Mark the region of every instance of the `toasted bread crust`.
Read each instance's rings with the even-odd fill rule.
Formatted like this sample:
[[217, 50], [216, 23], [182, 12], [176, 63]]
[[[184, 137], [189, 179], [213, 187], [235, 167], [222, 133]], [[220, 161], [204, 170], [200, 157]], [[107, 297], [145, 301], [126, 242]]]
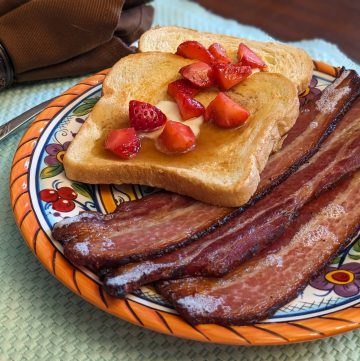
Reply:
[[[106, 78], [103, 88], [103, 96], [96, 105], [69, 148], [64, 158], [64, 165], [67, 177], [78, 181], [96, 184], [102, 183], [109, 184], [135, 183], [159, 187], [209, 203], [224, 206], [238, 206], [248, 201], [256, 189], [260, 178], [260, 173], [264, 167], [270, 154], [282, 137], [293, 125], [298, 115], [299, 107], [297, 92], [294, 84], [280, 74], [256, 73], [229, 91], [228, 95], [248, 109], [251, 115], [245, 126], [236, 133], [227, 144], [218, 144], [216, 149], [209, 149], [208, 159], [196, 159], [196, 149], [186, 155], [188, 162], [185, 166], [178, 156], [163, 156], [163, 160], [146, 159], [146, 155], [123, 161], [103, 149], [103, 140], [110, 129], [128, 126], [128, 104], [131, 99], [143, 100], [156, 105], [161, 100], [168, 99], [166, 93], [167, 84], [179, 77], [178, 72], [179, 68], [193, 61], [172, 54], [147, 52], [131, 55], [122, 59], [115, 65]], [[206, 106], [216, 95], [218, 91], [210, 90], [199, 94], [198, 99]]]
[[312, 76], [313, 66], [312, 58], [303, 50], [292, 46], [279, 43], [267, 42], [263, 42], [230, 36], [209, 33], [173, 26], [166, 27], [155, 27], [147, 31], [140, 37], [139, 44], [139, 49], [141, 52], [154, 51], [159, 51], [175, 53], [178, 45], [187, 40], [196, 40], [207, 47], [213, 43], [218, 42], [222, 44], [226, 50], [228, 55], [235, 61], [237, 61], [237, 50], [240, 42], [245, 43], [267, 63], [269, 72], [282, 74], [294, 82], [297, 87], [299, 93], [305, 90], [309, 84]]

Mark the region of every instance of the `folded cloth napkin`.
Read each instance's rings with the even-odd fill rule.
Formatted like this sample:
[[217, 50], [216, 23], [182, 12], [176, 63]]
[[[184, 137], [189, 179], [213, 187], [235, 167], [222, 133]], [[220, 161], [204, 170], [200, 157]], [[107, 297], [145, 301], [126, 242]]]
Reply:
[[153, 15], [153, 8], [144, 4], [150, 0], [4, 0], [0, 0], [0, 89], [10, 86], [14, 82], [21, 82], [77, 75], [88, 72], [94, 72], [112, 66], [118, 59], [136, 51], [129, 45], [151, 26]]

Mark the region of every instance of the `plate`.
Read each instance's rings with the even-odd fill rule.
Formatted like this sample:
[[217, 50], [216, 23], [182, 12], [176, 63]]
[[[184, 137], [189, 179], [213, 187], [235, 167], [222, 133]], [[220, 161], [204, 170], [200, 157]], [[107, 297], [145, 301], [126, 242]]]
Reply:
[[[112, 212], [119, 203], [140, 198], [152, 193], [155, 189], [133, 185], [91, 185], [70, 181], [64, 174], [62, 159], [67, 148], [101, 94], [101, 86], [108, 71], [103, 71], [81, 82], [58, 97], [43, 111], [34, 120], [20, 141], [13, 160], [10, 179], [11, 202], [16, 221], [27, 244], [46, 269], [71, 290], [99, 308], [114, 315], [137, 325], [165, 334], [207, 342], [242, 345], [268, 345], [307, 341], [326, 337], [354, 329], [360, 326], [360, 237], [356, 238], [333, 263], [294, 300], [277, 311], [273, 317], [255, 325], [226, 327], [214, 324], [193, 326], [181, 319], [173, 309], [150, 287], [144, 287], [123, 299], [112, 298], [105, 292], [96, 276], [87, 270], [75, 267], [64, 257], [61, 245], [51, 238], [51, 229], [54, 224], [64, 218], [76, 215], [83, 210], [98, 211], [105, 213]], [[315, 61], [315, 73], [309, 88], [301, 96], [301, 102], [305, 102], [318, 93], [334, 80], [338, 69]], [[45, 194], [57, 192], [61, 187], [71, 187], [74, 199], [62, 199], [52, 203]]]

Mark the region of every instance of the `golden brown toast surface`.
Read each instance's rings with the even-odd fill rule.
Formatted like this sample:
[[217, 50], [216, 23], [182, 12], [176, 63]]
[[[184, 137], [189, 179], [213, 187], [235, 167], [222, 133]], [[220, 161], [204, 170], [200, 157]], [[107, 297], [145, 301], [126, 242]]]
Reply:
[[[299, 107], [296, 86], [280, 74], [256, 73], [227, 92], [229, 96], [247, 109], [251, 114], [244, 126], [234, 129], [222, 129], [210, 124], [202, 125], [195, 149], [183, 155], [166, 155], [156, 150], [152, 140], [143, 139], [140, 152], [134, 159], [122, 160], [104, 149], [104, 141], [109, 129], [129, 127], [128, 114], [129, 101], [135, 99], [156, 105], [160, 100], [172, 100], [167, 94], [167, 85], [181, 76], [177, 73], [181, 67], [194, 61], [176, 55], [158, 52], [147, 52], [128, 56], [120, 60], [112, 69], [103, 83], [103, 95], [96, 105], [69, 148], [64, 159], [66, 175], [71, 179], [94, 184], [105, 183], [126, 183], [143, 184], [162, 188], [213, 204], [228, 206], [238, 206], [246, 202], [255, 191], [259, 181], [259, 174], [264, 167], [270, 154], [282, 137], [292, 126], [297, 118]], [[206, 107], [219, 91], [215, 89], [203, 91], [195, 97]]]
[[195, 40], [207, 47], [215, 42], [220, 43], [226, 50], [228, 55], [233, 61], [237, 62], [237, 51], [240, 43], [244, 43], [266, 62], [269, 72], [282, 74], [294, 82], [298, 89], [299, 94], [309, 85], [312, 75], [313, 67], [313, 63], [311, 58], [304, 50], [291, 46], [279, 43], [269, 42], [263, 42], [224, 35], [201, 32], [195, 30], [172, 26], [168, 27], [156, 27], [149, 30], [142, 35], [139, 42], [139, 49], [141, 52], [152, 51], [160, 51], [164, 52], [175, 53], [178, 45], [187, 40]]

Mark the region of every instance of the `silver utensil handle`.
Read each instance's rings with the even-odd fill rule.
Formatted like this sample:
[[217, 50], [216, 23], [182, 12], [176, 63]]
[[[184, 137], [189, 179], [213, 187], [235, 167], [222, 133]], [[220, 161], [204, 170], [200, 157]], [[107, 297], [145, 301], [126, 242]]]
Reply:
[[4, 139], [10, 134], [22, 125], [29, 121], [32, 118], [41, 112], [53, 99], [51, 99], [41, 103], [34, 107], [28, 110], [22, 114], [14, 118], [1, 126], [0, 127], [0, 142]]

